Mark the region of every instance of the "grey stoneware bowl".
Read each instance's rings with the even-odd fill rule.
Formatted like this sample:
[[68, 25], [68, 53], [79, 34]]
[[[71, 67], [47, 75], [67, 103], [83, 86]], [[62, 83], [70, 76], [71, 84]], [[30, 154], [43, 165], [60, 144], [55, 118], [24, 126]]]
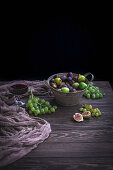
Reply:
[[[58, 73], [56, 74], [55, 74], [51, 76], [46, 80], [45, 81], [46, 86], [49, 88], [50, 88], [54, 95], [57, 103], [63, 106], [70, 106], [77, 105], [79, 103], [80, 99], [83, 95], [85, 91], [87, 88], [85, 88], [84, 90], [79, 90], [75, 92], [71, 92], [67, 93], [60, 91], [59, 91], [51, 86], [50, 84], [50, 80], [56, 75], [61, 75], [59, 76], [64, 75], [68, 74], [66, 73]], [[88, 85], [87, 87], [89, 86], [89, 84], [92, 80], [93, 82], [94, 76], [92, 73], [88, 72], [89, 73], [85, 73], [84, 75], [86, 78], [86, 82]], [[74, 73], [75, 76], [77, 76], [79, 75]], [[87, 76], [88, 77], [90, 77], [89, 81], [88, 79]]]

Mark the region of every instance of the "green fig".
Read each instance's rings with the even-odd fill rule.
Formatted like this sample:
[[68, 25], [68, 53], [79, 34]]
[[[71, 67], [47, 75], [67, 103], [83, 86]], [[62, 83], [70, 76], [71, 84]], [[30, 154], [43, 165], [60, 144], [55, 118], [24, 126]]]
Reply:
[[62, 87], [61, 90], [63, 92], [69, 92], [69, 88], [65, 87]]
[[73, 83], [72, 87], [73, 85], [73, 88], [77, 89], [79, 85], [79, 84], [80, 83], [77, 82]]
[[86, 77], [80, 74], [79, 73], [78, 82], [85, 82], [86, 78]]
[[87, 84], [83, 82], [80, 82], [79, 87], [80, 90], [82, 90], [86, 88], [87, 86]]
[[59, 77], [55, 78], [54, 82], [58, 85], [61, 85], [62, 81], [61, 78], [57, 78]]

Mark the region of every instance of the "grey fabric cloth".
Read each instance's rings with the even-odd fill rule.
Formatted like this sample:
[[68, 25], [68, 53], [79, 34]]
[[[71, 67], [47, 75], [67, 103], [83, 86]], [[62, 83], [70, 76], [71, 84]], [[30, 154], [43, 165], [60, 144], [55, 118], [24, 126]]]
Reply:
[[[49, 123], [45, 120], [38, 117], [30, 117], [24, 108], [17, 106], [13, 106], [12, 103], [13, 105], [15, 99], [14, 98], [10, 93], [8, 89], [9, 84], [7, 85], [0, 86], [0, 167], [7, 165], [21, 158], [28, 153], [33, 149], [37, 147], [39, 143], [42, 143], [49, 135], [51, 131], [51, 128]], [[36, 81], [34, 82], [30, 81], [26, 81], [28, 85], [33, 91], [36, 94], [41, 95], [39, 94], [47, 95], [50, 93], [49, 92], [45, 85], [43, 81]], [[29, 95], [29, 89], [26, 95], [25, 93], [26, 96]]]

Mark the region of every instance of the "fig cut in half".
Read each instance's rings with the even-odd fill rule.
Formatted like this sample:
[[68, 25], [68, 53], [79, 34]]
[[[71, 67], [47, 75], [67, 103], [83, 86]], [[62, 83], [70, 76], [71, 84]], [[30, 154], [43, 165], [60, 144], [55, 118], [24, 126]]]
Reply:
[[87, 119], [91, 117], [91, 112], [89, 111], [84, 112], [82, 114], [83, 118], [86, 118]]
[[74, 120], [78, 122], [79, 122], [83, 121], [83, 117], [82, 114], [78, 113], [75, 113], [75, 115], [73, 115]]

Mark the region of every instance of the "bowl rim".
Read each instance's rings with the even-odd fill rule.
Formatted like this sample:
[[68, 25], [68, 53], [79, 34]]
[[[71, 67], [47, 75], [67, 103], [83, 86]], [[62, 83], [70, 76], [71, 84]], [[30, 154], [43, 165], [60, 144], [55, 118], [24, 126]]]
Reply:
[[[62, 73], [57, 73], [52, 75], [48, 78], [46, 82], [47, 82], [47, 85], [50, 86], [48, 87], [52, 89], [58, 93], [58, 92], [62, 94], [73, 94], [71, 95], [84, 92], [88, 87], [89, 85], [89, 83], [90, 82], [86, 77], [87, 83], [88, 81], [87, 85], [88, 85], [85, 89], [81, 90], [77, 90], [76, 92], [68, 92], [70, 93], [66, 92], [59, 91], [52, 87], [49, 83], [50, 79], [56, 75], [63, 75], [64, 73], [64, 75], [68, 73], [66, 72]], [[74, 75], [78, 75], [80, 74], [74, 73]], [[86, 78], [85, 74], [81, 74], [84, 75]]]

